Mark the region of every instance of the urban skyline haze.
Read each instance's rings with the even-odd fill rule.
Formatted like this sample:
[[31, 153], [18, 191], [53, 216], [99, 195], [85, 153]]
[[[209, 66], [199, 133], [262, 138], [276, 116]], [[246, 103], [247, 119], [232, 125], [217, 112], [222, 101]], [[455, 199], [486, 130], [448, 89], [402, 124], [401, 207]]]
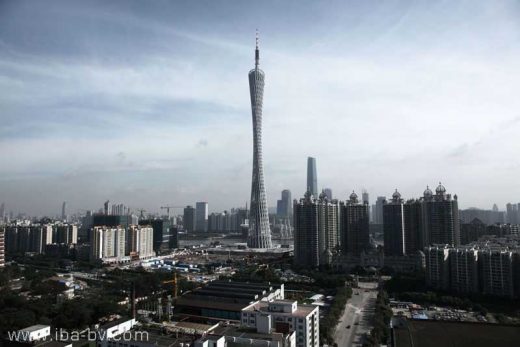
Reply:
[[239, 1], [153, 2], [128, 1], [123, 3], [51, 1], [42, 2], [0, 1], [0, 125], [0, 148], [4, 165], [0, 166], [0, 203], [5, 202], [7, 210], [35, 215], [57, 215], [64, 200], [68, 213], [101, 207], [105, 199], [155, 211], [165, 204], [186, 205], [207, 200], [211, 212], [244, 205], [250, 199], [252, 156], [251, 116], [247, 74], [251, 68], [256, 27], [260, 30], [263, 69], [266, 74], [263, 114], [263, 157], [268, 206], [274, 207], [282, 189], [290, 189], [295, 200], [305, 195], [307, 156], [317, 158], [318, 189], [332, 187], [335, 198], [346, 200], [353, 189], [360, 195], [364, 187], [373, 199], [379, 195], [390, 196], [397, 187], [404, 199], [420, 197], [426, 186], [435, 187], [439, 181], [459, 197], [459, 207], [491, 208], [494, 202], [504, 211], [506, 203], [520, 201], [520, 169], [518, 132], [520, 128], [520, 100], [516, 95], [520, 87], [520, 4], [515, 1], [446, 1], [423, 3], [408, 1], [373, 2], [335, 1], [326, 2], [297, 1], [252, 3]]

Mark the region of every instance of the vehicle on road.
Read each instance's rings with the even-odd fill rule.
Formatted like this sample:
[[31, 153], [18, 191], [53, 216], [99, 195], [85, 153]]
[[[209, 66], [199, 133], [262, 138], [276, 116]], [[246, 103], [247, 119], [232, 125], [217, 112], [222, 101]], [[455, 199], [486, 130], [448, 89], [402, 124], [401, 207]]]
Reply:
[[348, 329], [350, 329], [351, 325], [349, 325], [345, 327]]

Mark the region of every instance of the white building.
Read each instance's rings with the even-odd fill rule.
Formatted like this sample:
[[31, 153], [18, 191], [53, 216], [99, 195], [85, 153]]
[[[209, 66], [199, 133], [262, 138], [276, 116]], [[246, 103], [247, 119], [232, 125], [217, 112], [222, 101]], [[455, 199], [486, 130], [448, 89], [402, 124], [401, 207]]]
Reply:
[[[117, 345], [111, 340], [115, 338], [118, 340], [125, 340], [118, 337], [130, 331], [134, 327], [136, 323], [136, 318], [130, 319], [121, 319], [110, 322], [100, 327], [99, 326], [97, 337], [97, 346], [101, 347]], [[130, 332], [128, 336], [133, 336]]]
[[131, 225], [128, 230], [130, 238], [129, 240], [130, 256], [136, 256], [140, 259], [145, 259], [150, 258], [156, 256], [153, 247], [153, 228], [149, 226], [143, 226]]
[[46, 338], [50, 336], [50, 326], [46, 325], [35, 325], [23, 329], [18, 331], [18, 341], [22, 341], [29, 342], [38, 341]]
[[118, 262], [128, 260], [125, 256], [125, 237], [126, 233], [124, 228], [118, 227], [97, 226], [92, 229], [91, 248], [91, 260], [101, 260], [104, 262]]
[[278, 331], [295, 331], [296, 347], [319, 347], [319, 310], [318, 306], [310, 305], [298, 305], [296, 301], [288, 300], [276, 300], [271, 302], [258, 301], [248, 306], [242, 310], [241, 321], [241, 325], [250, 328], [256, 328], [259, 333], [267, 334]]
[[194, 342], [194, 347], [226, 347], [226, 341], [224, 336], [219, 336], [210, 335], [202, 337]]

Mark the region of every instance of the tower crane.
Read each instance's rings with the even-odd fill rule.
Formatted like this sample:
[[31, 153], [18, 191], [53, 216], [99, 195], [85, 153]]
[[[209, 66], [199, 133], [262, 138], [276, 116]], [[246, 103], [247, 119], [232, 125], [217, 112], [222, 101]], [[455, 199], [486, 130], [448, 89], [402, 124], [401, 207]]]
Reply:
[[177, 274], [178, 273], [174, 272], [174, 275], [172, 280], [164, 281], [161, 283], [166, 284], [172, 283], [173, 285], [173, 298], [176, 299], [177, 297], [178, 288], [177, 281]]

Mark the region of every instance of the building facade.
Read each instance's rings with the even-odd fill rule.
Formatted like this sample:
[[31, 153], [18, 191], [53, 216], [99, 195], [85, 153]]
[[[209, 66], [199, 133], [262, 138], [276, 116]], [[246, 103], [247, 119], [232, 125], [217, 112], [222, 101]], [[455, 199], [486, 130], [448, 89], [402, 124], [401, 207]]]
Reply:
[[295, 264], [308, 267], [315, 267], [332, 263], [333, 257], [339, 246], [339, 203], [335, 200], [329, 201], [327, 197], [323, 192], [317, 200], [309, 190], [300, 201], [294, 203], [294, 244]]
[[482, 275], [482, 293], [485, 294], [497, 296], [513, 298], [515, 296], [514, 283], [514, 275], [516, 271], [520, 271], [520, 269], [513, 269], [513, 251], [502, 249], [487, 249], [480, 252]]
[[427, 285], [434, 289], [448, 290], [463, 294], [481, 294], [509, 298], [520, 298], [520, 240], [517, 235], [511, 235], [503, 238], [487, 237], [465, 246], [454, 247], [447, 245], [438, 245], [430, 246], [425, 249]]
[[140, 220], [139, 223], [140, 226], [150, 226], [153, 230], [153, 250], [159, 254], [163, 251], [169, 250], [170, 231], [171, 225], [169, 219], [161, 219], [157, 218], [155, 219], [148, 219]]
[[386, 201], [386, 197], [384, 196], [378, 196], [376, 200], [375, 204], [373, 207], [373, 222], [376, 224], [383, 224], [383, 206]]
[[308, 157], [307, 162], [307, 184], [306, 191], [310, 191], [313, 196], [316, 197], [318, 196], [317, 169], [316, 168], [316, 159], [312, 157]]
[[319, 347], [319, 307], [312, 305], [298, 305], [297, 301], [285, 300], [275, 300], [271, 302], [256, 302], [248, 306], [242, 310], [241, 319], [241, 325], [250, 328], [256, 328], [259, 321], [264, 325], [263, 331], [269, 330], [264, 326], [271, 327], [280, 326], [277, 330], [281, 330], [281, 325], [285, 326], [287, 331], [296, 331], [296, 347]]
[[129, 244], [130, 248], [128, 252], [131, 258], [136, 257], [140, 259], [145, 259], [150, 258], [155, 256], [156, 254], [154, 250], [154, 230], [151, 226], [133, 225], [128, 228], [129, 240], [130, 240]]
[[460, 293], [477, 293], [479, 289], [478, 262], [478, 250], [473, 247], [461, 247], [459, 248], [453, 248], [449, 249], [450, 286], [450, 290]]
[[195, 226], [196, 222], [195, 223], [196, 217], [195, 210], [196, 209], [189, 205], [184, 208], [183, 215], [183, 222], [184, 230], [189, 233], [193, 232], [195, 230]]
[[385, 256], [403, 256], [407, 254], [406, 247], [406, 240], [404, 205], [403, 200], [400, 193], [396, 190], [392, 196], [392, 201], [383, 203], [383, 223], [384, 245], [384, 252]]
[[53, 228], [53, 243], [70, 245], [71, 244], [77, 244], [78, 240], [78, 229], [77, 225], [67, 224], [63, 224], [61, 225], [55, 225]]
[[5, 227], [0, 226], [0, 268], [3, 268], [5, 265]]
[[291, 191], [286, 189], [281, 192], [281, 199], [277, 201], [277, 217], [282, 219], [286, 219], [291, 217], [292, 215], [292, 200]]
[[121, 227], [94, 226], [92, 231], [91, 250], [90, 259], [93, 261], [100, 260], [104, 262], [119, 262], [125, 260], [126, 233], [125, 229]]
[[197, 202], [196, 205], [196, 223], [195, 230], [199, 232], [204, 232], [208, 231], [208, 203], [206, 202]]
[[449, 289], [449, 259], [448, 261], [449, 253], [449, 247], [443, 245], [427, 246], [424, 251], [426, 267], [426, 284], [430, 287], [439, 290], [445, 290]]
[[370, 248], [369, 221], [369, 205], [364, 203], [359, 203], [357, 195], [354, 191], [345, 203], [340, 203], [341, 233], [341, 247], [344, 254], [348, 256], [360, 256], [362, 252], [367, 252]]
[[435, 244], [448, 244], [457, 247], [460, 243], [460, 226], [458, 205], [456, 194], [452, 199], [451, 195], [446, 193], [446, 189], [441, 183], [436, 189], [435, 195], [427, 188], [424, 194], [423, 201], [423, 226], [424, 230], [423, 234], [428, 238], [426, 244], [430, 245]]

